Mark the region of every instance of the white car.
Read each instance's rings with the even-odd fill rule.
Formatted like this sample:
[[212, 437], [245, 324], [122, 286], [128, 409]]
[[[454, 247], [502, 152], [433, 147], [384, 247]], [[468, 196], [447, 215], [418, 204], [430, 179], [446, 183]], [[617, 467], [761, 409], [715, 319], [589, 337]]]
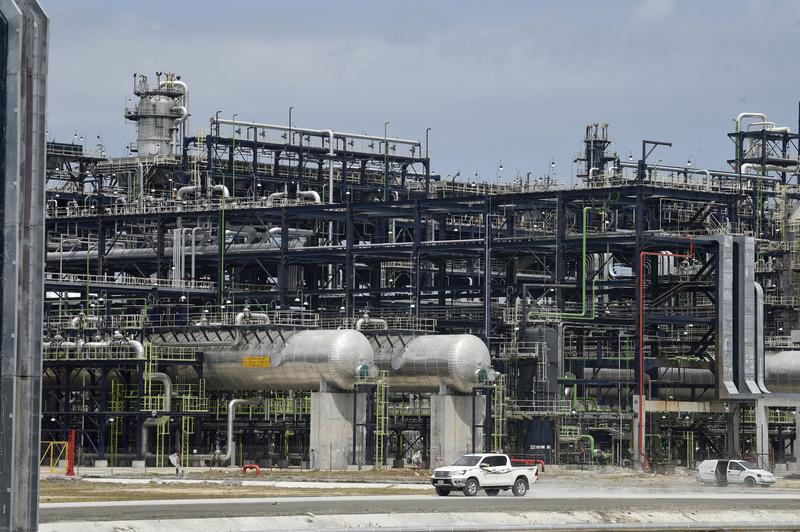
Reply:
[[741, 460], [712, 459], [701, 462], [697, 471], [697, 478], [700, 482], [709, 483], [716, 483], [720, 485], [731, 484], [742, 484], [752, 487], [758, 485], [766, 487], [775, 484], [776, 479], [773, 473], [763, 469], [757, 465], [747, 461]]
[[484, 453], [463, 455], [450, 466], [438, 468], [434, 471], [430, 479], [436, 491], [439, 496], [447, 496], [452, 490], [462, 490], [465, 496], [475, 496], [481, 488], [490, 496], [496, 496], [500, 490], [511, 490], [515, 496], [524, 496], [538, 478], [538, 466], [522, 467], [512, 467], [509, 457], [505, 454]]

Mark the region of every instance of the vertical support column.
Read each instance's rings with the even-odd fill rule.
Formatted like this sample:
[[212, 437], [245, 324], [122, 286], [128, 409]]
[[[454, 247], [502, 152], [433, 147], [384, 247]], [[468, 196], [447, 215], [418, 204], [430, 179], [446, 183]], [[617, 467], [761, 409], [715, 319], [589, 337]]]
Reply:
[[485, 201], [484, 224], [484, 255], [483, 259], [484, 267], [484, 336], [487, 347], [491, 349], [490, 344], [490, 339], [492, 327], [491, 318], [492, 275], [491, 268], [492, 235], [491, 218], [491, 197], [488, 195]]
[[[107, 435], [108, 424], [106, 414], [100, 414], [98, 424], [98, 460], [103, 461], [107, 465], [106, 457]], [[101, 377], [98, 383], [98, 407], [100, 412], [108, 412], [108, 377], [109, 369], [105, 366], [101, 371]]]
[[222, 304], [224, 301], [225, 289], [225, 267], [224, 260], [226, 245], [226, 227], [224, 203], [224, 196], [222, 197], [223, 206], [218, 215], [218, 226], [217, 230], [218, 242], [218, 269], [217, 294], [218, 304]]
[[756, 437], [756, 450], [757, 464], [766, 469], [770, 469], [770, 442], [769, 437], [768, 408], [762, 399], [756, 399], [754, 407], [755, 411]]
[[419, 317], [421, 277], [421, 272], [420, 255], [419, 250], [422, 238], [422, 218], [420, 202], [418, 200], [415, 204], [414, 233], [413, 238], [412, 248], [411, 267], [413, 271], [413, 278], [412, 283], [414, 311], [413, 316]]
[[2, 279], [0, 286], [0, 448], [0, 530], [36, 530], [38, 524], [39, 466], [41, 411], [43, 271], [44, 241], [45, 105], [48, 50], [47, 46], [48, 20], [35, 0], [0, 0], [0, 66], [3, 70], [0, 85], [0, 125], [4, 134], [0, 140], [0, 215], [3, 221], [0, 260]]
[[440, 260], [438, 263], [438, 281], [437, 285], [438, 297], [438, 305], [443, 307], [446, 305], [447, 287], [447, 262], [444, 260]]
[[353, 252], [353, 239], [355, 238], [354, 221], [354, 212], [352, 198], [348, 197], [345, 224], [346, 251], [345, 258], [345, 285], [346, 317], [352, 319], [354, 315], [354, 307], [355, 303], [354, 299], [355, 277], [355, 258]]
[[423, 164], [424, 164], [425, 174], [425, 194], [427, 198], [429, 194], [430, 184], [430, 159], [426, 159]]
[[97, 258], [96, 275], [105, 275], [105, 264], [106, 242], [105, 225], [103, 222], [103, 218], [102, 214], [103, 208], [98, 205], [98, 231], [97, 254]]
[[[637, 467], [646, 467], [646, 440], [645, 436], [646, 428], [645, 417], [646, 409], [644, 408], [645, 396], [643, 373], [644, 324], [642, 318], [642, 307], [641, 290], [634, 290], [634, 322], [637, 326], [639, 338], [635, 343], [635, 355], [638, 362], [635, 367], [635, 377], [637, 384], [637, 395], [633, 396], [632, 404], [635, 421], [632, 425], [634, 436], [633, 440], [634, 444], [633, 449], [634, 453], [633, 462]], [[644, 270], [641, 260], [643, 247], [644, 217], [644, 200], [641, 182], [644, 177], [644, 160], [639, 162], [639, 173], [637, 177], [636, 199], [634, 224], [635, 230], [635, 242], [634, 255], [631, 261], [635, 275], [636, 286], [642, 286]]]
[[364, 394], [345, 392], [332, 393], [328, 392], [312, 392], [311, 397], [311, 412], [310, 433], [311, 469], [319, 470], [346, 469], [348, 465], [364, 463], [364, 456], [353, 456], [353, 448], [358, 453], [364, 449], [363, 439], [358, 439], [355, 446], [351, 446], [353, 435], [357, 432], [354, 427], [353, 418], [362, 419], [365, 413], [366, 400], [358, 401], [358, 396]]
[[[205, 199], [208, 191], [207, 185], [213, 174], [213, 145], [211, 133], [210, 131], [205, 140], [206, 144], [207, 168], [206, 167], [207, 174], [206, 178], [200, 177], [201, 196]], [[217, 124], [217, 130], [219, 127]]]
[[281, 210], [281, 240], [280, 244], [281, 258], [278, 268], [279, 302], [281, 309], [285, 310], [288, 303], [288, 274], [289, 270], [286, 263], [286, 256], [288, 249], [289, 234], [288, 233], [288, 212], [285, 206]]
[[252, 188], [253, 200], [257, 201], [259, 197], [257, 184], [258, 170], [258, 155], [259, 151], [258, 134], [258, 130], [255, 126], [253, 129], [252, 161]]
[[[506, 267], [506, 287], [513, 287], [514, 293], [509, 295], [515, 296], [517, 293], [517, 264], [518, 260], [516, 256], [514, 256], [509, 258]], [[505, 209], [506, 224], [506, 237], [515, 237], [515, 212], [513, 207], [509, 207]], [[516, 302], [511, 300], [510, 304], [514, 304]]]
[[557, 308], [564, 311], [564, 300], [561, 286], [563, 285], [566, 273], [564, 257], [565, 253], [566, 219], [566, 208], [563, 195], [560, 191], [557, 195], [556, 212], [556, 246], [554, 276], [551, 281], [557, 286], [555, 291]]
[[800, 403], [795, 403], [794, 407], [795, 415], [795, 437], [792, 444], [792, 448], [794, 459], [794, 466], [797, 467], [800, 463]]
[[[475, 416], [474, 425], [484, 426], [486, 407], [484, 395], [454, 395], [446, 393], [431, 395], [430, 434], [430, 455], [431, 469], [451, 463], [463, 454], [471, 452], [473, 435], [473, 398]], [[483, 431], [480, 427], [475, 429], [474, 437], [475, 441], [475, 452], [482, 452]]]
[[727, 456], [730, 458], [741, 458], [741, 444], [740, 440], [741, 428], [741, 409], [739, 404], [731, 404], [730, 411], [726, 416], [727, 426], [727, 436], [726, 440], [727, 444]]
[[157, 230], [156, 239], [156, 278], [162, 278], [166, 277], [165, 271], [167, 270], [168, 266], [165, 260], [165, 226], [161, 214], [156, 217]]
[[144, 360], [137, 363], [136, 380], [136, 404], [135, 411], [140, 413], [135, 418], [135, 428], [134, 433], [135, 437], [136, 461], [141, 461], [141, 466], [144, 467], [146, 460], [146, 454], [142, 451], [145, 446], [142, 440], [142, 432], [141, 428], [146, 416], [142, 411], [144, 406], [144, 375], [146, 364]]
[[378, 307], [381, 305], [382, 297], [381, 268], [383, 264], [379, 261], [370, 263], [369, 275], [370, 297], [371, 307]]
[[302, 186], [304, 175], [304, 161], [302, 145], [302, 133], [301, 135], [301, 146], [298, 151], [298, 166], [297, 170], [296, 191], [302, 190]]
[[633, 395], [631, 399], [631, 405], [633, 413], [633, 418], [634, 422], [631, 425], [631, 438], [633, 455], [631, 456], [634, 467], [640, 468], [644, 466], [642, 458], [643, 452], [640, 456], [639, 448], [644, 449], [644, 443], [640, 441], [640, 423], [646, 428], [646, 424], [647, 408], [641, 408], [641, 419], [639, 419], [640, 411], [639, 405], [640, 403], [640, 397], [637, 395]]

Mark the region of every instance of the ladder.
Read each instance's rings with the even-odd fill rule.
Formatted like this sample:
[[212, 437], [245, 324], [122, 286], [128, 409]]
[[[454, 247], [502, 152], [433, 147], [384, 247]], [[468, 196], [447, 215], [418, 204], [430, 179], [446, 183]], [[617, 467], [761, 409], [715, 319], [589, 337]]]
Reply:
[[153, 389], [153, 384], [152, 375], [157, 371], [157, 355], [151, 344], [147, 343], [145, 346], [145, 365], [143, 377], [143, 386], [142, 411], [158, 411], [163, 410], [164, 404], [163, 397], [154, 394]]
[[695, 454], [694, 431], [686, 431], [684, 434], [685, 439], [686, 457], [686, 467], [692, 470], [695, 466], [695, 459], [694, 452]]
[[505, 430], [507, 421], [506, 384], [506, 376], [503, 374], [499, 374], [494, 384], [493, 403], [493, 421], [492, 444], [493, 452], [502, 452], [503, 446], [503, 441], [506, 435]]
[[156, 451], [155, 455], [156, 467], [164, 467], [164, 459], [166, 455], [169, 431], [169, 416], [159, 416], [157, 426]]
[[194, 425], [195, 419], [191, 416], [181, 416], [181, 463], [182, 467], [188, 467], [189, 463], [190, 445], [190, 436], [194, 433], [195, 423]]
[[384, 450], [387, 433], [388, 418], [387, 411], [387, 393], [388, 389], [387, 382], [388, 371], [380, 371], [379, 375], [376, 382], [375, 407], [376, 422], [375, 427], [375, 469], [382, 469], [384, 466]]

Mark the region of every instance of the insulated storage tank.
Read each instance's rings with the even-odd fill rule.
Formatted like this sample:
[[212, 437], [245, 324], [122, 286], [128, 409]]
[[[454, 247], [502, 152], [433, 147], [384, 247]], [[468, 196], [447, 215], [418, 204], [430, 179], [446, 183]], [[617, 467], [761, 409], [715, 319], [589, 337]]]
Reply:
[[356, 330], [309, 330], [297, 332], [287, 337], [287, 332], [264, 335], [261, 341], [251, 341], [238, 346], [212, 346], [203, 348], [203, 375], [206, 380], [207, 389], [220, 391], [251, 390], [255, 391], [270, 390], [320, 390], [321, 386], [344, 390], [350, 390], [356, 382], [359, 372], [369, 371], [373, 362], [373, 349], [365, 336]]
[[380, 352], [375, 361], [378, 368], [389, 372], [389, 387], [392, 391], [407, 392], [439, 392], [443, 384], [450, 392], [470, 393], [481, 378], [485, 378], [491, 368], [489, 351], [483, 341], [476, 336], [465, 334], [455, 335], [432, 335], [418, 336], [411, 339], [404, 348], [399, 344], [399, 348]]

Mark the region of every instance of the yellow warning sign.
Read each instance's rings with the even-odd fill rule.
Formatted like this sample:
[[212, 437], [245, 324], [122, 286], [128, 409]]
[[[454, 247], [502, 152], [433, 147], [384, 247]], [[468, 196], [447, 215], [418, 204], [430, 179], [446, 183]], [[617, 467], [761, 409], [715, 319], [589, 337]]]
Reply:
[[246, 368], [269, 368], [271, 364], [271, 360], [269, 356], [243, 356], [242, 359], [242, 366]]

